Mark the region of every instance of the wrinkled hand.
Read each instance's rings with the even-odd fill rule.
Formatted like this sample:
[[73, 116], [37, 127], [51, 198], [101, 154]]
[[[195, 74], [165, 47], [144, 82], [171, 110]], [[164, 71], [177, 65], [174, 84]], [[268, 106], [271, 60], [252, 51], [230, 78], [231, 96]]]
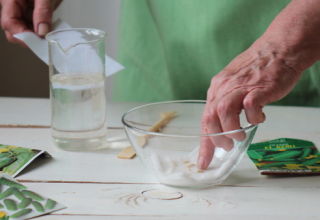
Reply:
[[1, 12], [1, 16], [0, 20], [1, 22], [1, 26], [5, 33], [6, 37], [8, 41], [14, 43], [18, 43], [24, 46], [23, 42], [22, 42], [12, 36], [15, 34], [28, 31], [33, 31], [41, 37], [45, 36], [50, 30], [51, 26], [51, 22], [53, 12], [62, 0], [0, 0]]
[[[265, 118], [262, 108], [267, 104], [280, 99], [287, 95], [297, 82], [301, 74], [290, 67], [285, 60], [280, 57], [276, 50], [265, 48], [267, 49], [256, 48], [253, 46], [233, 60], [230, 64], [212, 79], [210, 87], [207, 93], [207, 101], [202, 119], [202, 133], [206, 134], [223, 132], [240, 129], [240, 124], [239, 115], [243, 109], [248, 122], [252, 124], [257, 124], [263, 122]], [[215, 147], [221, 147], [227, 150], [232, 149], [233, 145], [232, 139], [242, 140], [246, 137], [243, 131], [237, 133], [214, 137], [203, 137], [201, 141], [201, 146], [198, 161], [198, 165], [199, 169], [206, 169], [210, 163], [213, 157]]]

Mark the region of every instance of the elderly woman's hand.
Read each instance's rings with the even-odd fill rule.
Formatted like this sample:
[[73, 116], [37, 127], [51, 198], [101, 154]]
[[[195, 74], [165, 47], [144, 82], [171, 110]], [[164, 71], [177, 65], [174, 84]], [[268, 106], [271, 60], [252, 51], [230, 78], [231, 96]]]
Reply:
[[16, 43], [24, 44], [20, 41], [13, 37], [14, 34], [23, 32], [28, 31], [33, 31], [41, 37], [45, 36], [50, 30], [51, 26], [51, 22], [53, 12], [62, 0], [0, 0], [1, 12], [1, 26], [4, 31], [7, 38], [9, 42]]
[[[288, 94], [293, 88], [299, 79], [303, 71], [320, 59], [320, 42], [319, 38], [320, 20], [319, 16], [320, 12], [320, 1], [312, 0], [292, 0], [288, 5], [275, 19], [263, 35], [248, 49], [234, 59], [231, 63], [212, 79], [210, 87], [207, 93], [207, 101], [203, 115], [202, 122], [202, 133], [206, 134], [224, 132], [240, 128], [239, 114], [244, 110], [248, 123], [257, 124], [265, 121], [265, 116], [262, 109], [266, 104], [279, 100]], [[244, 133], [239, 132], [222, 136], [211, 137], [207, 136], [202, 138], [198, 162], [199, 169], [206, 169], [209, 165], [212, 159], [215, 147], [221, 147], [229, 151], [233, 146], [233, 139], [240, 140], [246, 138]]]
[[[244, 110], [248, 123], [257, 124], [263, 122], [266, 118], [261, 108], [267, 104], [280, 99], [289, 93], [299, 79], [300, 74], [287, 64], [286, 62], [277, 51], [269, 48], [262, 50], [257, 50], [253, 47], [244, 52], [234, 59], [228, 66], [212, 79], [210, 87], [207, 94], [207, 101], [203, 115], [202, 124], [202, 133], [217, 133], [240, 129], [240, 124], [239, 113]], [[229, 151], [233, 146], [232, 138], [239, 140], [246, 138], [244, 132], [235, 133], [223, 136], [211, 137], [203, 137], [201, 143], [200, 154], [198, 164], [200, 169], [206, 169], [211, 161], [214, 151], [215, 146], [222, 147]]]

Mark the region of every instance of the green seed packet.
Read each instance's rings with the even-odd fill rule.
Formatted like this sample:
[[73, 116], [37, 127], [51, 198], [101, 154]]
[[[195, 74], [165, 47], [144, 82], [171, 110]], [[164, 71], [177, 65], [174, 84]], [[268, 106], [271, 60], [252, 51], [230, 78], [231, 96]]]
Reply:
[[259, 170], [262, 175], [320, 175], [320, 154], [318, 150], [312, 142], [304, 140], [287, 138], [280, 138], [273, 140], [259, 143], [251, 144], [248, 149], [247, 153], [249, 157], [254, 163]]
[[18, 182], [8, 175], [2, 173], [0, 176], [0, 220], [7, 220], [11, 219], [18, 220], [27, 219], [46, 214], [59, 210], [67, 207], [51, 199], [45, 197], [37, 193], [30, 190], [22, 184]]
[[41, 155], [43, 155], [47, 157], [51, 157], [50, 156], [47, 152], [35, 149], [33, 149], [21, 147], [10, 145], [4, 145], [0, 144], [0, 174], [5, 173], [13, 177], [15, 177], [32, 162], [36, 159]]

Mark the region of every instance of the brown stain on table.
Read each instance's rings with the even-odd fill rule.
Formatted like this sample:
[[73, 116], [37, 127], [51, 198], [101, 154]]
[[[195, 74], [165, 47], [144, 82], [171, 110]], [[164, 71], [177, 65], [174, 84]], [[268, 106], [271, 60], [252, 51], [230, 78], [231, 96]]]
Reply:
[[116, 202], [121, 202], [128, 206], [134, 207], [138, 207], [140, 205], [139, 200], [143, 201], [141, 202], [146, 202], [147, 200], [148, 199], [143, 196], [139, 194], [131, 193], [133, 194], [129, 194], [121, 196], [117, 199], [116, 198]]
[[28, 125], [12, 124], [0, 124], [0, 128], [50, 128], [50, 126], [44, 125]]
[[[47, 129], [52, 127], [48, 125], [38, 125], [22, 124], [0, 124], [0, 128], [29, 128], [34, 129], [43, 128]], [[123, 127], [106, 127], [109, 129], [119, 130], [123, 130]]]
[[149, 183], [131, 182], [112, 182], [94, 181], [72, 181], [54, 180], [34, 180], [20, 179], [16, 179], [20, 182], [27, 183], [70, 183], [87, 184], [128, 184], [151, 185], [155, 184], [157, 185], [160, 183]]

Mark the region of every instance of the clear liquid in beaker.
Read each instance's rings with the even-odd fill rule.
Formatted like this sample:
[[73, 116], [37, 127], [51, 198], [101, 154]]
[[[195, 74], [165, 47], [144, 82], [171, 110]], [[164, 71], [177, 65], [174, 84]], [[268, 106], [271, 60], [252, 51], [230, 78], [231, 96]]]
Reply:
[[63, 149], [68, 150], [93, 150], [102, 146], [105, 141], [106, 133], [106, 106], [104, 80], [104, 75], [100, 73], [76, 74], [66, 73], [68, 74], [62, 73], [51, 76], [51, 93], [52, 115], [52, 120], [51, 124], [52, 128], [52, 135], [56, 144]]

